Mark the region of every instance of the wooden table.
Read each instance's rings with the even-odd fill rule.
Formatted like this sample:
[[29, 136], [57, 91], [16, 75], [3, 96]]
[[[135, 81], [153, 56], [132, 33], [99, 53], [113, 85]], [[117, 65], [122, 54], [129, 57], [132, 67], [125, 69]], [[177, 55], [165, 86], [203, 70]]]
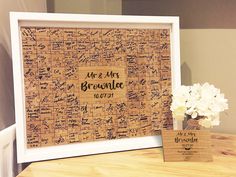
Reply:
[[32, 163], [21, 173], [17, 177], [68, 177], [72, 176], [81, 177], [149, 177], [181, 177], [185, 176], [208, 177], [236, 177], [236, 135], [218, 134], [212, 134], [213, 154], [214, 162], [163, 162], [162, 148], [156, 148], [140, 150], [122, 152], [87, 156], [54, 160]]

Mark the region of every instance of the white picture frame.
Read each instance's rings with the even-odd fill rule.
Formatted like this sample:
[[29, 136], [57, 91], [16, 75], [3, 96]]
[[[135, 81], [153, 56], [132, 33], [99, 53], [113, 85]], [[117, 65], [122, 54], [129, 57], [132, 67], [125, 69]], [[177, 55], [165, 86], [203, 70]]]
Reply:
[[[122, 139], [102, 141], [69, 144], [65, 145], [53, 146], [27, 149], [26, 144], [26, 133], [24, 99], [24, 90], [23, 75], [20, 34], [20, 28], [22, 25], [26, 25], [35, 26], [33, 25], [64, 27], [74, 27], [79, 25], [94, 26], [111, 26], [124, 25], [133, 27], [134, 26], [140, 26], [150, 28], [157, 28], [161, 25], [169, 25], [171, 32], [171, 61], [172, 83], [172, 90], [180, 86], [180, 57], [179, 34], [179, 17], [169, 17], [147, 16], [131, 16], [109, 15], [96, 15], [74, 14], [58, 14], [11, 12], [10, 15], [11, 31], [12, 53], [13, 61], [14, 83], [15, 107], [17, 147], [17, 159], [18, 163], [45, 160], [51, 159], [85, 155], [111, 152], [145, 148], [162, 146], [161, 136], [153, 136], [133, 138]], [[174, 127], [176, 128], [176, 123], [174, 123]]]

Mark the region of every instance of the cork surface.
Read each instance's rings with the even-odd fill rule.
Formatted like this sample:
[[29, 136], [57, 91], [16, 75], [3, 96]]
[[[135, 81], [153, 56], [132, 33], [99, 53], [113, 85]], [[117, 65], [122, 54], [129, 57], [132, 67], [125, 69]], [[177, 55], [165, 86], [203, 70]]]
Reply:
[[170, 110], [171, 80], [170, 43], [170, 33], [169, 29], [151, 29], [87, 28], [63, 28], [41, 27], [21, 27], [22, 52], [23, 58], [24, 85], [27, 147], [30, 148], [91, 141], [147, 136], [160, 134], [161, 129], [172, 128], [172, 119]]

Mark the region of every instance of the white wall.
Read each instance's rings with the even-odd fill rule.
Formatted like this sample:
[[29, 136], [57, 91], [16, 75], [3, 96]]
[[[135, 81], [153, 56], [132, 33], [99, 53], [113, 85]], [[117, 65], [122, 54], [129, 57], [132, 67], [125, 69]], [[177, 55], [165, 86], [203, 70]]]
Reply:
[[48, 3], [52, 10], [50, 10], [56, 13], [69, 13], [94, 14], [115, 14], [117, 15], [122, 13], [122, 1], [120, 0], [65, 0], [48, 0]]
[[15, 122], [14, 115], [14, 105], [13, 82], [12, 69], [11, 50], [10, 33], [9, 12], [12, 11], [18, 11], [41, 12], [47, 12], [46, 4], [46, 0], [0, 0], [0, 130], [7, 127]]

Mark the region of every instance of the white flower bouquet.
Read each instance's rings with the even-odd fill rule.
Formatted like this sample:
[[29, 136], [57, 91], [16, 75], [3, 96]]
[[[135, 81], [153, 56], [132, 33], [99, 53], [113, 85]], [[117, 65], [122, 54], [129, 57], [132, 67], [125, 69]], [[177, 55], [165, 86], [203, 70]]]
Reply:
[[172, 113], [173, 117], [177, 120], [184, 120], [185, 117], [192, 119], [198, 120], [198, 124], [203, 127], [210, 128], [213, 126], [217, 126], [220, 122], [219, 117], [219, 113], [227, 109], [228, 109], [228, 100], [224, 98], [224, 94], [220, 93], [220, 89], [215, 88], [214, 85], [212, 85], [208, 83], [204, 83], [203, 85], [199, 84], [195, 84], [192, 86], [181, 86], [176, 90], [173, 93], [171, 108]]

